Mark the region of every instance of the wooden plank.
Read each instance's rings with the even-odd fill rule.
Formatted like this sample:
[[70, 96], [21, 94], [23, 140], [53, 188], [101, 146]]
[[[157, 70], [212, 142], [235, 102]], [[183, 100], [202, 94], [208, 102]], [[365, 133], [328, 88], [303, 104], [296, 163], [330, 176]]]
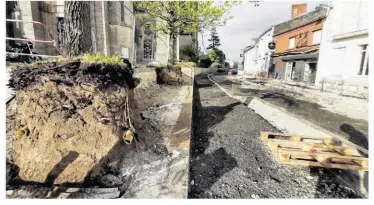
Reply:
[[330, 151], [334, 151], [346, 156], [353, 156], [353, 155], [357, 156], [361, 156], [357, 150], [351, 147], [340, 146], [323, 144], [321, 143], [313, 143], [303, 142], [291, 141], [275, 139], [268, 139], [268, 143], [278, 144], [277, 148], [278, 147], [285, 148], [290, 148], [299, 149], [303, 151], [310, 152], [314, 152], [323, 151], [325, 152]]
[[260, 138], [262, 141], [266, 141], [268, 138], [268, 132], [260, 132]]
[[263, 133], [264, 135], [267, 134], [267, 139], [272, 139], [271, 135], [272, 136], [275, 136], [288, 137], [296, 141], [299, 141], [303, 139], [311, 139], [320, 140], [324, 142], [326, 144], [332, 144], [336, 143], [336, 140], [332, 138], [319, 136], [308, 136], [295, 134], [285, 133], [281, 133], [265, 132], [261, 132], [261, 134]]
[[47, 198], [53, 198], [64, 199], [71, 198], [90, 199], [107, 199], [118, 198], [120, 194], [119, 190], [115, 192], [103, 193], [92, 193], [76, 192], [72, 192], [68, 193], [64, 192], [50, 192], [47, 194]]
[[282, 161], [283, 164], [294, 165], [301, 166], [305, 166], [324, 167], [328, 168], [345, 169], [362, 171], [368, 171], [368, 168], [357, 165], [338, 164], [332, 163], [323, 164], [319, 162], [302, 160], [297, 160], [291, 159], [287, 161]]
[[291, 155], [291, 157], [305, 157], [303, 156], [310, 157], [315, 157], [313, 158], [320, 157], [326, 157], [336, 159], [351, 160], [364, 161], [368, 161], [368, 158], [363, 157], [349, 156], [345, 156], [338, 153], [329, 153], [325, 152], [321, 153], [305, 152], [299, 151], [290, 150], [290, 149], [279, 148], [278, 151], [278, 153], [290, 153]]
[[106, 193], [117, 192], [118, 190], [118, 188], [86, 188], [68, 187], [64, 187], [58, 186], [53, 188], [53, 192], [60, 192], [73, 193], [77, 192], [92, 193]]

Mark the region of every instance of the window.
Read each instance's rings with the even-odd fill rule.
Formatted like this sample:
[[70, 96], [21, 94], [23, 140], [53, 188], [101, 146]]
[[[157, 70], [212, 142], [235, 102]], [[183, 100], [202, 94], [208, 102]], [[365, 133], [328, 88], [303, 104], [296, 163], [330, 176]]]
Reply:
[[321, 33], [321, 31], [323, 30], [316, 30], [318, 31], [314, 31], [313, 34], [313, 44], [320, 44], [321, 40], [322, 31]]
[[295, 46], [295, 37], [291, 38], [289, 40], [289, 48], [294, 48]]
[[368, 75], [369, 70], [368, 49], [368, 45], [364, 45], [360, 46], [361, 48], [361, 58], [360, 67], [358, 75]]
[[125, 16], [124, 11], [124, 2], [120, 2], [121, 6], [121, 22], [124, 22], [125, 21], [125, 17], [123, 16]]

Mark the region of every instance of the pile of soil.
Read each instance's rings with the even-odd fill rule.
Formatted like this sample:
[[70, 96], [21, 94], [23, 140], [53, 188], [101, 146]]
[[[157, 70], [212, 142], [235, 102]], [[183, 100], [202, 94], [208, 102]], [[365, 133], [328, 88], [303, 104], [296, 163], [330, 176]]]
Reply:
[[68, 62], [35, 64], [15, 69], [11, 74], [9, 86], [17, 91], [16, 99], [17, 105], [15, 120], [12, 132], [11, 159], [19, 169], [18, 176], [21, 181], [49, 184], [61, 184], [65, 183], [80, 184], [86, 182], [88, 178], [93, 179], [103, 172], [102, 167], [113, 161], [109, 156], [118, 156], [120, 151], [122, 155], [127, 151], [135, 149], [134, 144], [136, 136], [131, 145], [125, 145], [123, 138], [124, 134], [128, 129], [136, 133], [139, 114], [136, 108], [133, 90], [137, 83], [132, 76], [133, 72], [130, 68], [120, 65], [98, 64], [85, 63], [78, 60]]
[[156, 70], [155, 68], [157, 79], [156, 78], [157, 84], [178, 85], [182, 85], [184, 81], [183, 80], [183, 75], [181, 69], [182, 68], [178, 66], [174, 66], [168, 65], [166, 66], [157, 67]]

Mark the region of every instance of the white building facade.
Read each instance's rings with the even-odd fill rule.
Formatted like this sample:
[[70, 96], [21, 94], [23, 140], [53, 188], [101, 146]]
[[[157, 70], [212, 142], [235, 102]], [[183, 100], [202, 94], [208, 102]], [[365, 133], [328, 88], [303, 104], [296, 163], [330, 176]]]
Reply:
[[329, 10], [327, 14], [327, 18], [322, 31], [322, 38], [315, 84], [322, 87], [324, 83], [329, 82], [337, 86], [334, 87], [344, 89], [344, 86], [355, 86], [360, 91], [368, 89], [369, 57], [369, 1], [333, 1], [330, 6]]
[[247, 47], [243, 50], [244, 60], [244, 73], [247, 75], [255, 75], [255, 76], [267, 74], [270, 65], [271, 57], [271, 52], [272, 52], [268, 47], [269, 43], [274, 41], [273, 40], [273, 35], [274, 27], [272, 26], [260, 35], [256, 40], [255, 44], [252, 46]]
[[246, 47], [243, 51], [243, 63], [244, 61], [243, 70], [245, 75], [251, 75], [257, 72], [257, 66], [256, 57], [257, 49], [257, 45], [253, 45]]

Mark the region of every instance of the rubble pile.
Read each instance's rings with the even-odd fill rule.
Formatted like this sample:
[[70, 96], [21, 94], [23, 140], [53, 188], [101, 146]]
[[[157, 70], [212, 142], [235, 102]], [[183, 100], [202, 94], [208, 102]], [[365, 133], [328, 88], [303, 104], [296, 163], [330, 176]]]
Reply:
[[133, 90], [137, 82], [132, 77], [133, 71], [124, 64], [115, 64], [84, 61], [80, 59], [68, 60], [30, 64], [13, 70], [8, 86], [17, 91], [16, 99], [17, 107], [12, 146], [12, 161], [19, 169], [18, 177], [24, 181], [49, 184], [76, 183], [82, 183], [87, 180], [88, 176], [93, 177], [100, 174], [102, 165], [114, 161], [109, 157], [123, 155], [123, 151], [134, 149], [133, 143], [126, 146], [124, 139], [129, 130], [135, 132], [136, 117], [140, 116], [134, 107]]

